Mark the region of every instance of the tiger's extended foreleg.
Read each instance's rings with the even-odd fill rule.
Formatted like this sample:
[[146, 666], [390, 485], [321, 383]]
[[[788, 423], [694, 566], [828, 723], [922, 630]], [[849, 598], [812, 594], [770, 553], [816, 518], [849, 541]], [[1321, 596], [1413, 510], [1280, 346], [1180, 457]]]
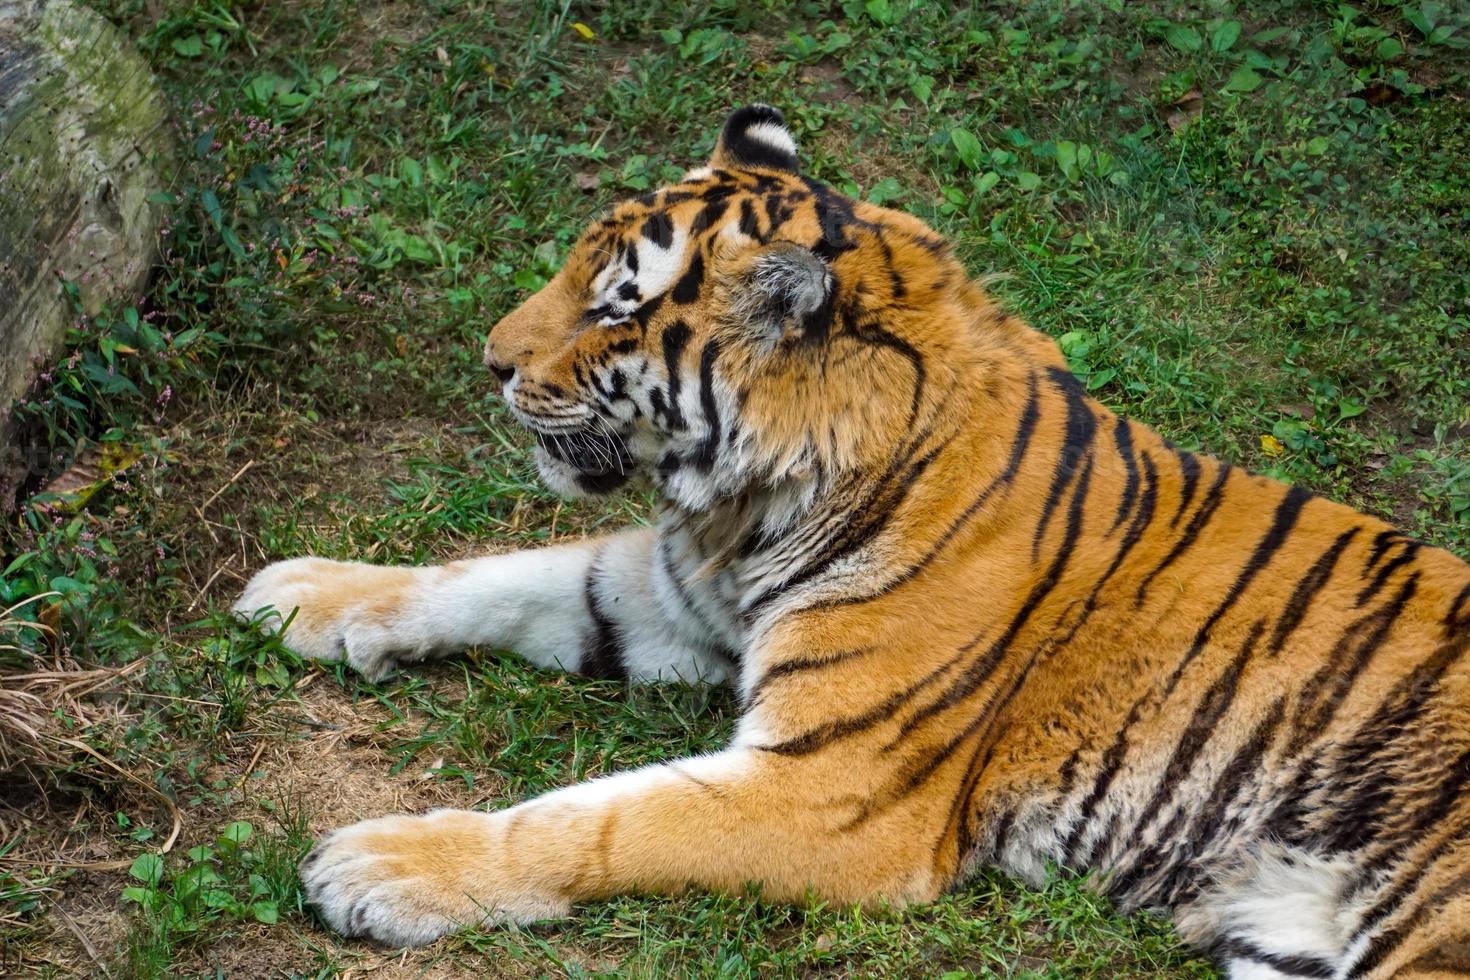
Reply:
[[715, 638], [682, 608], [663, 580], [667, 566], [654, 562], [655, 536], [652, 529], [639, 529], [589, 541], [425, 567], [383, 566], [302, 557], [269, 565], [253, 578], [234, 607], [237, 614], [259, 619], [267, 629], [277, 629], [295, 611], [283, 638], [287, 646], [301, 655], [324, 660], [345, 659], [368, 678], [381, 679], [401, 664], [446, 655], [474, 646], [511, 650], [542, 667], [557, 667], [598, 677], [721, 681], [731, 669]]
[[852, 776], [863, 768], [852, 758], [793, 759], [739, 747], [711, 755], [643, 769], [564, 789], [498, 813], [448, 810], [367, 820], [325, 836], [301, 867], [308, 897], [331, 926], [349, 936], [367, 936], [395, 946], [424, 944], [459, 928], [489, 923], [526, 922], [568, 914], [573, 903], [627, 893], [676, 893], [691, 887], [738, 894], [749, 883], [760, 883], [765, 899], [799, 902], [809, 890], [829, 900], [902, 903], [935, 899], [948, 882], [933, 866], [933, 847], [940, 830], [922, 807], [891, 810], [869, 821], [853, 821], [859, 802], [850, 791]]

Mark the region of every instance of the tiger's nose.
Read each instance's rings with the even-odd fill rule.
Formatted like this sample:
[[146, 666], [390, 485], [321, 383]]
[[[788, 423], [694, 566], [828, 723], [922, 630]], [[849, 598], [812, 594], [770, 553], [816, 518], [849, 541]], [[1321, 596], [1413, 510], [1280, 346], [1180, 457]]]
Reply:
[[516, 371], [514, 367], [503, 363], [496, 358], [493, 344], [487, 340], [484, 356], [484, 362], [487, 368], [503, 383], [508, 383], [514, 378]]

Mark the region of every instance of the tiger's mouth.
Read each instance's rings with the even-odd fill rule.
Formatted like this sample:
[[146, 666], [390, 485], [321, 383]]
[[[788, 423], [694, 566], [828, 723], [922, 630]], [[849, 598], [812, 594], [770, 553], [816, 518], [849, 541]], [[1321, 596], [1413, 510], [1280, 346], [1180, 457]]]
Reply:
[[607, 493], [618, 488], [632, 476], [634, 463], [624, 442], [612, 432], [601, 429], [585, 428], [566, 432], [550, 433], [535, 431], [535, 437], [540, 448], [550, 457], [575, 471], [575, 478], [579, 486], [587, 493]]

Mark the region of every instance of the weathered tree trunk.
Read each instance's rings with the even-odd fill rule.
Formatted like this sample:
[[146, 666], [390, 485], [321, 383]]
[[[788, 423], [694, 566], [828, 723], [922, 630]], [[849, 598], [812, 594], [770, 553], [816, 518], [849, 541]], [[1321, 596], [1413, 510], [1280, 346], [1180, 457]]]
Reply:
[[94, 312], [106, 302], [137, 300], [154, 261], [164, 206], [148, 199], [161, 189], [168, 155], [165, 105], [148, 68], [124, 34], [95, 12], [62, 0], [0, 0], [0, 419], [4, 419], [63, 336], [73, 313], [60, 281], [75, 283], [85, 312]]

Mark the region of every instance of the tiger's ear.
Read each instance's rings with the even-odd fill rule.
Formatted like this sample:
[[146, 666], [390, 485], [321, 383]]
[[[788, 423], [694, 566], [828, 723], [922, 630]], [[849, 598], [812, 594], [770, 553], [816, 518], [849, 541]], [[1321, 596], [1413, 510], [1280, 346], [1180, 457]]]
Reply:
[[710, 167], [729, 169], [763, 168], [798, 173], [797, 147], [781, 113], [773, 107], [762, 104], [752, 104], [736, 110], [727, 118], [710, 161]]
[[828, 263], [809, 249], [792, 242], [777, 242], [760, 250], [743, 262], [729, 281], [729, 319], [753, 337], [759, 345], [768, 350], [785, 340], [802, 339], [819, 339], [827, 334], [831, 319], [835, 279]]

